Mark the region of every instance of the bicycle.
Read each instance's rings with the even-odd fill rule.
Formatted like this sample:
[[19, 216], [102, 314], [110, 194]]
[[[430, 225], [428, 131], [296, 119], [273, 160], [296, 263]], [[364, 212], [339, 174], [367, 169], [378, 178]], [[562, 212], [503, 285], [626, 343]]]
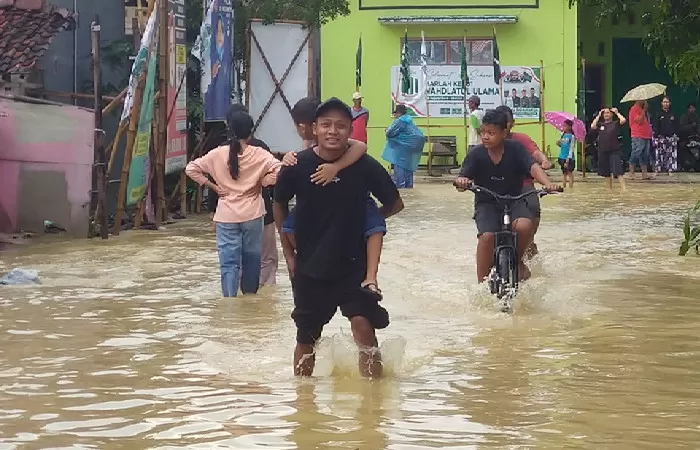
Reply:
[[[517, 234], [512, 230], [511, 213], [511, 205], [516, 202], [535, 194], [543, 197], [554, 192], [543, 190], [532, 190], [516, 196], [498, 194], [486, 188], [473, 184], [464, 189], [476, 193], [484, 193], [492, 197], [503, 206], [502, 222], [503, 226], [501, 231], [495, 233], [493, 264], [488, 280], [491, 294], [496, 295], [497, 299], [502, 302], [501, 311], [505, 313], [512, 311], [512, 301], [517, 294], [519, 282], [517, 244]], [[559, 187], [556, 192], [563, 192], [563, 188]], [[455, 187], [462, 189], [454, 182]]]

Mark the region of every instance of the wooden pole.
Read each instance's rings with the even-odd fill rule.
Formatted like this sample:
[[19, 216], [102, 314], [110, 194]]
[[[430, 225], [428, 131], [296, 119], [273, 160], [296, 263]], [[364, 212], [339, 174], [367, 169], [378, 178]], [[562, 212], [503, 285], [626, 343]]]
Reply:
[[96, 177], [97, 196], [94, 211], [100, 210], [99, 218], [100, 224], [100, 235], [102, 239], [108, 239], [107, 217], [106, 210], [106, 183], [107, 179], [105, 171], [105, 166], [106, 160], [105, 155], [103, 121], [102, 112], [102, 85], [100, 44], [101, 38], [101, 29], [99, 16], [97, 16], [91, 25], [91, 32], [93, 67], [94, 101], [94, 154], [95, 159], [94, 170]]
[[[111, 100], [109, 104], [108, 104], [103, 108], [102, 113], [104, 115], [111, 113], [113, 109], [122, 103], [128, 91], [128, 88], [125, 88], [119, 95]], [[108, 98], [103, 96], [103, 100]]]
[[156, 186], [155, 193], [156, 201], [155, 218], [156, 226], [159, 228], [163, 221], [165, 206], [165, 189], [164, 185], [165, 169], [165, 161], [168, 141], [167, 137], [168, 115], [168, 109], [167, 105], [169, 84], [169, 32], [168, 28], [169, 22], [169, 1], [161, 0], [159, 5], [160, 9], [159, 16], [159, 54], [160, 58], [159, 69], [159, 74], [160, 94], [158, 104], [158, 130], [157, 139], [154, 139], [155, 149], [155, 172]]
[[138, 81], [134, 93], [134, 99], [131, 113], [129, 117], [129, 123], [127, 133], [125, 153], [121, 171], [119, 191], [118, 196], [115, 215], [115, 228], [113, 232], [114, 235], [119, 235], [125, 204], [129, 172], [133, 153], [134, 146], [138, 129], [138, 125], [143, 97], [144, 82], [145, 74], [143, 74]]
[[[543, 120], [543, 116], [545, 109], [545, 69], [543, 59], [540, 62], [540, 71], [541, 69], [540, 78], [540, 114], [539, 118], [541, 131], [541, 148], [544, 152], [546, 148], [545, 125], [545, 121]], [[546, 151], [546, 157], [551, 158], [548, 148]]]
[[119, 125], [115, 137], [108, 147], [110, 149], [108, 155], [109, 153], [109, 161], [107, 167], [107, 174], [111, 173], [111, 170], [113, 166], [114, 161], [118, 146], [121, 140], [123, 134], [127, 127], [127, 123], [125, 121]]
[[[586, 83], [586, 59], [582, 57], [581, 62], [581, 67], [582, 75], [581, 79], [580, 100], [579, 104], [583, 104], [582, 105], [581, 117], [583, 117], [584, 123], [584, 128], [587, 132], [586, 114], [587, 110], [586, 99], [587, 92]], [[585, 137], [584, 138], [584, 142], [582, 142], [580, 146], [581, 152], [580, 165], [581, 163], [582, 176], [585, 180], [587, 173], [587, 161], [585, 155], [586, 146]]]
[[430, 113], [429, 100], [427, 96], [427, 90], [426, 93], [426, 105], [427, 127], [427, 141], [429, 146], [428, 151], [428, 175], [433, 176], [432, 166], [433, 152], [433, 147], [431, 127], [430, 120]]

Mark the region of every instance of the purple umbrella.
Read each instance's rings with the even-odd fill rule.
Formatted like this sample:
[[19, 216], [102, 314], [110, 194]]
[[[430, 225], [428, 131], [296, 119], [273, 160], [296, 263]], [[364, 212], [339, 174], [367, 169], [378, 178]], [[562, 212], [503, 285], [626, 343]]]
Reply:
[[575, 139], [580, 142], [584, 142], [586, 135], [586, 128], [583, 122], [568, 112], [545, 112], [545, 121], [553, 126], [558, 130], [562, 132], [564, 131], [564, 123], [567, 119], [573, 122], [573, 126], [572, 128]]

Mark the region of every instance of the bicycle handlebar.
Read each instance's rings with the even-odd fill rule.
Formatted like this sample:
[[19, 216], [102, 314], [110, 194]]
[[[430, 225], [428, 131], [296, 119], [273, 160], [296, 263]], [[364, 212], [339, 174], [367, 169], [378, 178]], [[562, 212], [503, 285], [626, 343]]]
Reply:
[[[514, 202], [522, 199], [530, 195], [536, 194], [542, 197], [551, 194], [555, 192], [560, 193], [565, 191], [562, 187], [558, 187], [556, 191], [549, 191], [544, 189], [536, 190], [529, 191], [516, 196], [505, 195], [501, 195], [494, 192], [484, 187], [472, 184], [465, 189], [475, 193], [485, 193], [489, 195], [498, 200], [504, 200]], [[454, 181], [453, 186], [460, 188]]]

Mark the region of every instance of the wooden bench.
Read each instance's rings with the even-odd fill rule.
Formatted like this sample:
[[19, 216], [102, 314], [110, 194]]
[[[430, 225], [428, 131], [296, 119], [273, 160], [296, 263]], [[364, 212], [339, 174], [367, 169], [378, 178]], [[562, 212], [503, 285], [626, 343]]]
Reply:
[[[426, 164], [420, 164], [419, 167], [425, 169], [431, 168], [433, 173], [429, 175], [447, 173], [452, 169], [459, 167], [457, 159], [457, 141], [456, 136], [431, 136], [424, 149], [422, 155], [426, 157]], [[432, 152], [429, 150], [432, 145]]]

